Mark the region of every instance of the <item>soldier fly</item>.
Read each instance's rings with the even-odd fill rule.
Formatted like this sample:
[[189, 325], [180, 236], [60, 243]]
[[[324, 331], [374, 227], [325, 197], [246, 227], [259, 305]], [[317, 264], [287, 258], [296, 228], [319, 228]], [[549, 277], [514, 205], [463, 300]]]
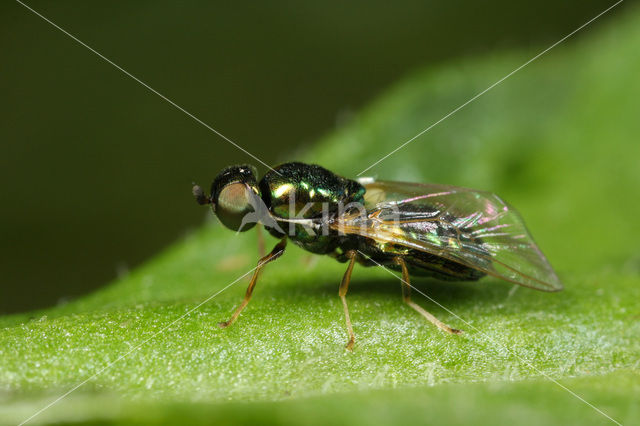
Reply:
[[367, 266], [382, 265], [402, 273], [402, 293], [404, 301], [440, 329], [454, 335], [462, 332], [445, 324], [410, 299], [410, 276], [426, 276], [449, 281], [474, 281], [488, 275], [534, 289], [551, 292], [562, 290], [562, 284], [528, 232], [519, 214], [495, 194], [447, 185], [378, 181], [371, 178], [352, 180], [339, 176], [320, 166], [296, 162], [283, 164], [268, 172], [258, 182], [256, 169], [248, 164], [225, 168], [214, 180], [208, 198], [199, 186], [194, 186], [193, 193], [200, 205], [210, 204], [223, 226], [235, 231], [246, 231], [259, 222], [279, 241], [270, 253], [260, 258], [243, 300], [228, 320], [219, 324], [223, 329], [232, 324], [249, 302], [261, 269], [282, 255], [288, 239], [311, 253], [328, 255], [348, 265], [339, 287], [339, 295], [343, 305], [348, 335], [347, 349], [352, 350], [355, 340], [346, 299], [354, 262]]

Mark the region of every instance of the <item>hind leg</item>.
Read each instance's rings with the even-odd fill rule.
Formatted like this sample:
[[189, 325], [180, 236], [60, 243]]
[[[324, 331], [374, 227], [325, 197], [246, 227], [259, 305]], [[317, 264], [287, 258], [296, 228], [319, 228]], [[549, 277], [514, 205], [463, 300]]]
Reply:
[[395, 263], [401, 266], [403, 278], [402, 279], [402, 293], [404, 302], [419, 313], [437, 327], [446, 332], [452, 334], [462, 334], [462, 330], [455, 329], [442, 322], [433, 315], [411, 300], [410, 291], [411, 293], [410, 278], [406, 264], [403, 258], [399, 257], [394, 259]]

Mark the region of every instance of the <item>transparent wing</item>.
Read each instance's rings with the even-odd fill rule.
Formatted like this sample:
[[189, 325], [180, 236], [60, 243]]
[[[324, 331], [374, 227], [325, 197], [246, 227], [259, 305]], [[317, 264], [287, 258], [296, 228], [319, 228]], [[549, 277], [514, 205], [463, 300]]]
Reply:
[[346, 234], [359, 234], [381, 242], [408, 247], [430, 253], [509, 281], [525, 286], [545, 291], [560, 291], [563, 286], [548, 262], [529, 234], [520, 215], [497, 196], [491, 193], [444, 185], [361, 180], [366, 189], [365, 200], [366, 213], [352, 211], [335, 220], [330, 227]]

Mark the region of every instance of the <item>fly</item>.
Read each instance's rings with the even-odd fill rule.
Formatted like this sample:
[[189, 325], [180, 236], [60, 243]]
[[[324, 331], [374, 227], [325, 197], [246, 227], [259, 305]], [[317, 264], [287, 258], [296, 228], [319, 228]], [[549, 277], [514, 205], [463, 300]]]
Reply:
[[261, 268], [283, 255], [288, 240], [312, 253], [328, 255], [348, 265], [339, 287], [349, 339], [346, 348], [352, 350], [355, 340], [350, 319], [346, 296], [355, 262], [365, 266], [382, 265], [403, 273], [402, 293], [404, 302], [445, 332], [458, 335], [461, 331], [448, 326], [411, 300], [410, 276], [426, 276], [449, 281], [474, 281], [488, 275], [534, 289], [551, 292], [562, 290], [563, 286], [548, 262], [529, 234], [520, 215], [495, 194], [447, 185], [379, 181], [369, 178], [353, 180], [339, 176], [322, 167], [298, 162], [283, 164], [268, 172], [258, 182], [256, 169], [248, 165], [233, 166], [225, 169], [213, 180], [209, 197], [196, 185], [192, 191], [200, 205], [209, 204], [223, 225], [234, 231], [245, 231], [260, 222], [270, 234], [280, 240], [272, 251], [259, 260], [243, 300], [228, 320], [219, 324], [223, 329], [232, 324], [249, 302]]

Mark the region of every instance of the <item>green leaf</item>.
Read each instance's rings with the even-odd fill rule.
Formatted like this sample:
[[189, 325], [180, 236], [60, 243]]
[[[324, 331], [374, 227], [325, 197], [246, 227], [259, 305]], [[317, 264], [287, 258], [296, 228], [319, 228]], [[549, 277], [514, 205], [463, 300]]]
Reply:
[[[581, 39], [557, 47], [365, 173], [389, 180], [448, 183], [496, 192], [522, 212], [532, 233], [566, 285], [564, 293], [541, 293], [487, 277], [477, 283], [446, 283], [417, 279], [413, 284], [440, 305], [415, 295], [415, 300], [442, 320], [467, 332], [460, 336], [445, 335], [401, 302], [399, 281], [382, 269], [356, 267], [348, 298], [357, 340], [353, 353], [343, 350], [347, 337], [337, 288], [345, 267], [329, 258], [314, 257], [290, 244], [284, 257], [265, 268], [251, 303], [232, 328], [218, 329], [241, 299], [249, 277], [241, 278], [257, 261], [257, 242], [254, 233], [235, 235], [213, 221], [128, 276], [81, 300], [40, 312], [0, 318], [0, 418], [15, 422], [24, 420], [79, 383], [88, 382], [34, 418], [34, 422], [92, 422], [136, 423], [191, 422], [318, 424], [334, 423], [375, 424], [401, 420], [446, 423], [607, 423], [608, 419], [589, 404], [622, 423], [637, 423], [639, 418], [640, 301], [640, 224], [639, 110], [640, 88], [640, 15], [637, 9]], [[300, 159], [324, 165], [345, 176], [354, 176], [530, 58], [536, 52], [515, 52], [473, 60], [465, 60], [412, 75], [308, 151]]]

